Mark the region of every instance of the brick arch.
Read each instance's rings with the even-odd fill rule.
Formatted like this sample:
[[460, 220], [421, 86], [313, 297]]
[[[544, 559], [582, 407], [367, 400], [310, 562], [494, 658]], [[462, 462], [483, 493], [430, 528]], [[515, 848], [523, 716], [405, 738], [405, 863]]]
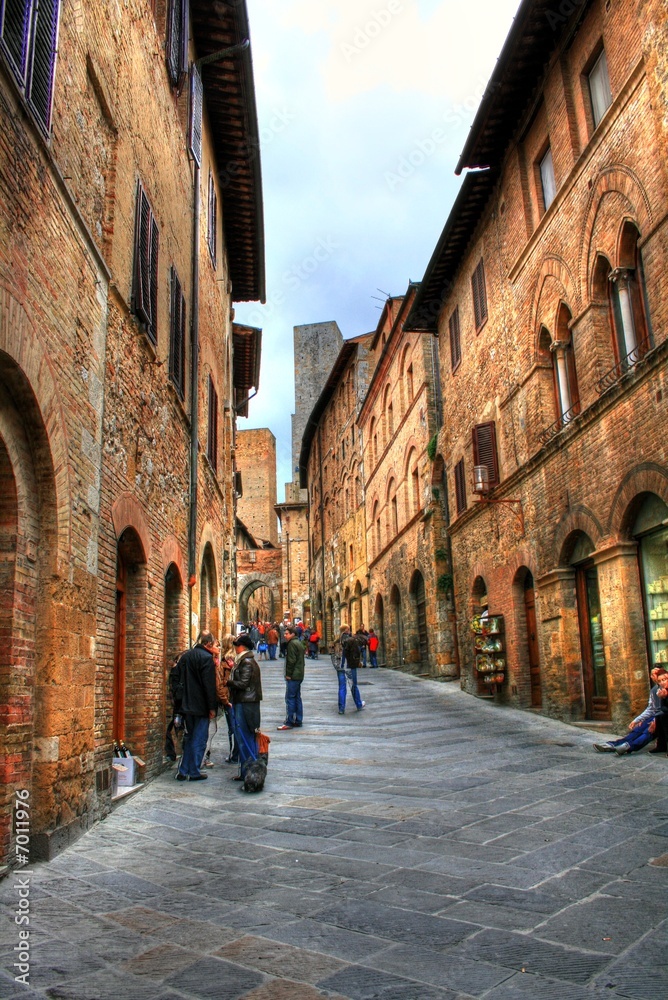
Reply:
[[146, 563], [150, 563], [151, 553], [150, 533], [147, 520], [142, 507], [138, 500], [129, 492], [123, 492], [116, 500], [112, 506], [111, 516], [116, 538], [120, 539], [126, 528], [130, 527], [134, 529], [140, 541]]
[[650, 201], [646, 191], [639, 178], [631, 168], [623, 164], [614, 164], [601, 172], [591, 189], [580, 244], [579, 280], [581, 293], [589, 298], [589, 277], [592, 263], [592, 237], [601, 203], [606, 194], [615, 192], [621, 194], [631, 206], [631, 215], [626, 217], [626, 221], [634, 221], [642, 235], [649, 232], [653, 225], [653, 217]]
[[648, 462], [638, 464], [626, 474], [619, 486], [611, 505], [607, 526], [608, 532], [618, 539], [623, 532], [623, 523], [626, 512], [634, 499], [641, 493], [654, 493], [668, 504], [668, 468], [655, 463]]
[[420, 449], [414, 434], [412, 435], [406, 444], [405, 449], [405, 459], [403, 465], [403, 478], [406, 479], [409, 474], [409, 458], [414, 450], [417, 458], [418, 458], [420, 453]]
[[562, 517], [554, 530], [551, 552], [551, 569], [560, 564], [559, 563], [564, 543], [570, 534], [576, 531], [582, 532], [588, 536], [597, 548], [605, 533], [602, 524], [593, 512], [584, 505], [576, 505], [568, 510]]
[[163, 577], [171, 565], [176, 566], [182, 583], [186, 578], [185, 562], [180, 544], [174, 535], [170, 534], [164, 540], [161, 553], [162, 561]]
[[[573, 312], [578, 311], [578, 291], [574, 277], [566, 262], [560, 256], [552, 255], [545, 258], [542, 264], [536, 284], [532, 309], [531, 327], [534, 341], [534, 359], [538, 353], [541, 326], [545, 325], [554, 334], [558, 310], [561, 302], [571, 303]], [[550, 318], [544, 317], [544, 304], [547, 298], [547, 289], [556, 283], [557, 287], [557, 301], [554, 311], [554, 315]]]
[[46, 445], [49, 450], [55, 496], [56, 522], [57, 571], [61, 572], [71, 564], [71, 515], [69, 471], [69, 446], [65, 419], [52, 362], [40, 340], [38, 332], [31, 322], [23, 306], [6, 287], [0, 285], [0, 367], [5, 367], [7, 363], [1, 360], [4, 353], [10, 360], [10, 364], [18, 369], [36, 403], [46, 436]]

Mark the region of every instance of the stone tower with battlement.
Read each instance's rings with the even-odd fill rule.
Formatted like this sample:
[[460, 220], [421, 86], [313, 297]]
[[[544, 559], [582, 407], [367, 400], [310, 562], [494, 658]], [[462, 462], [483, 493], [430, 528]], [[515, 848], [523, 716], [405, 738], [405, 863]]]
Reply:
[[343, 337], [337, 323], [333, 321], [309, 324], [294, 327], [295, 412], [292, 416], [292, 482], [298, 482], [299, 478], [298, 468], [302, 439], [308, 419], [324, 387], [339, 354], [343, 341]]
[[276, 440], [272, 432], [267, 428], [237, 431], [236, 444], [236, 465], [242, 475], [243, 495], [237, 502], [237, 515], [259, 543], [269, 542], [273, 548], [279, 545], [277, 518], [275, 508], [277, 499], [276, 462]]

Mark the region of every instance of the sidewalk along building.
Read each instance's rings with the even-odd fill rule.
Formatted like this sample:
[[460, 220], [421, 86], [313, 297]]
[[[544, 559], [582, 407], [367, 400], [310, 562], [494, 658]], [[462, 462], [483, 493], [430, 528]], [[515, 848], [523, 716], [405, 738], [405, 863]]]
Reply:
[[309, 572], [312, 618], [317, 625], [325, 648], [338, 638], [340, 624], [348, 624], [354, 629], [369, 622], [367, 549], [364, 504], [364, 479], [359, 431], [356, 422], [372, 370], [372, 360], [369, 353], [373, 335], [368, 334], [344, 341], [319, 397], [304, 427], [299, 458], [300, 483], [302, 488], [308, 490]]
[[0, 462], [3, 482], [0, 701], [0, 854], [12, 860], [11, 802], [16, 788], [30, 791], [32, 857], [48, 857], [109, 809], [113, 742], [123, 740], [142, 761], [140, 777], [150, 777], [161, 768], [166, 701], [165, 676], [169, 660], [203, 625], [219, 632], [224, 614], [235, 619], [234, 542], [233, 442], [235, 403], [248, 396], [253, 354], [259, 351], [259, 330], [233, 344], [232, 302], [264, 298], [263, 229], [258, 136], [245, 2], [140, 2], [132, 6], [22, 2], [0, 4]]
[[369, 347], [369, 362], [373, 374], [357, 420], [363, 457], [366, 546], [369, 577], [369, 613], [364, 621], [379, 633], [381, 661], [389, 666], [439, 676], [457, 677], [458, 673], [453, 612], [450, 556], [448, 548], [446, 495], [443, 480], [443, 464], [434, 449], [441, 422], [437, 341], [431, 333], [407, 332], [404, 325], [419, 287], [411, 282], [405, 296], [388, 298]]
[[[668, 286], [667, 31], [665, 2], [582, 2], [555, 18], [552, 3], [526, 0], [521, 5], [482, 102], [457, 170], [468, 171], [405, 326], [439, 334], [444, 418], [437, 445], [444, 461], [451, 505], [450, 532], [463, 687], [474, 693], [494, 694], [505, 702], [569, 720], [610, 720], [618, 730], [646, 703], [649, 665], [668, 661], [668, 460], [665, 432]], [[495, 619], [495, 630], [478, 619], [485, 611]]]

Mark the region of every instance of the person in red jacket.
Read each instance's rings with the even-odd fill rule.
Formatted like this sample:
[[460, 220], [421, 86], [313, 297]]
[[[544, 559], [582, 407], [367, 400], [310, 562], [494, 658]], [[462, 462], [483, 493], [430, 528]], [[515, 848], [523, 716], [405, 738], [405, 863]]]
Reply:
[[373, 628], [369, 629], [368, 645], [370, 661], [370, 668], [378, 668], [377, 655], [379, 644], [379, 639]]

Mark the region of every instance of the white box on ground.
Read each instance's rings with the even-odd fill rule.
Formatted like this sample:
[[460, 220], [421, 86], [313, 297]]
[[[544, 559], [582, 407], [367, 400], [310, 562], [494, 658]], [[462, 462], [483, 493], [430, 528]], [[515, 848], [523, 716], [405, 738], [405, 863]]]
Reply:
[[114, 769], [118, 787], [125, 787], [132, 786], [136, 783], [135, 779], [136, 775], [136, 763], [133, 757], [114, 757], [112, 761], [113, 765], [120, 765], [126, 768], [126, 770], [120, 770]]

